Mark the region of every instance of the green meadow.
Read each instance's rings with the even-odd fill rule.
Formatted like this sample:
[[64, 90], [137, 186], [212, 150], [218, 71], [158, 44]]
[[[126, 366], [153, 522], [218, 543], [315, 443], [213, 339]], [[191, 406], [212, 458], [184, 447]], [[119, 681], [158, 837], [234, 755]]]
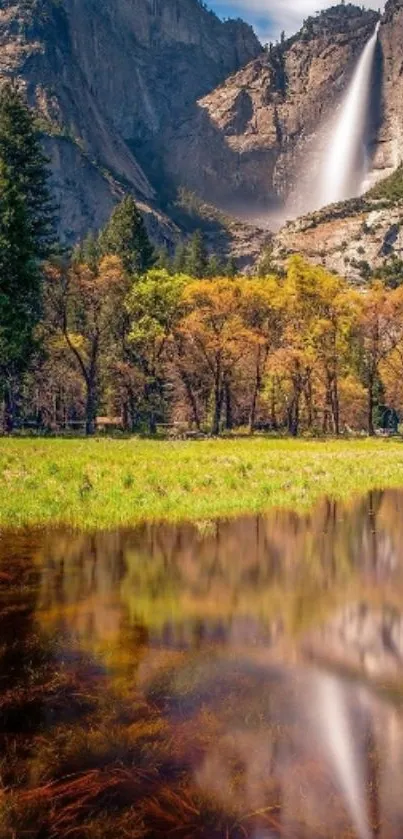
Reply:
[[0, 443], [0, 527], [68, 525], [87, 529], [125, 526], [146, 520], [195, 520], [201, 522], [217, 518], [263, 512], [273, 506], [304, 510], [324, 495], [342, 499], [371, 489], [403, 486], [403, 444], [397, 440], [351, 440], [329, 441], [246, 439], [231, 439], [181, 442], [101, 439], [82, 440], [4, 438]]

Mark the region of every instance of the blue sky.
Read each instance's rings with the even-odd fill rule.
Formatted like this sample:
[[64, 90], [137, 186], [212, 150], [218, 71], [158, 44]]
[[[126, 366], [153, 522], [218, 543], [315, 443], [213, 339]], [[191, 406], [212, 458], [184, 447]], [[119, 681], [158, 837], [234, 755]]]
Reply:
[[[209, 4], [221, 17], [241, 17], [253, 25], [263, 41], [278, 37], [283, 28], [289, 36], [301, 26], [303, 20], [311, 14], [335, 4], [338, 0], [287, 0], [209, 0]], [[378, 9], [382, 4], [382, 0], [367, 0], [362, 4], [369, 8]], [[357, 0], [357, 5], [362, 5], [361, 0]]]

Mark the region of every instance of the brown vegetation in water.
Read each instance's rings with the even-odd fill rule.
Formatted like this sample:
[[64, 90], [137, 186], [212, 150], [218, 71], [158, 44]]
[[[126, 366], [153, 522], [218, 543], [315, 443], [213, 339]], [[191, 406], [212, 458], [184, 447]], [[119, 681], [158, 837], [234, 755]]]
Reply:
[[[268, 831], [274, 837], [305, 836], [309, 817], [310, 838], [321, 839], [328, 835], [313, 814], [294, 807], [295, 821], [283, 823], [283, 806], [281, 789], [270, 776], [264, 779], [256, 748], [256, 734], [262, 740], [262, 694], [254, 708], [246, 679], [234, 684], [227, 697], [227, 717], [231, 719], [238, 703], [240, 718], [248, 708], [250, 734], [238, 735], [236, 740], [226, 736], [213, 705], [194, 716], [191, 708], [186, 712], [186, 698], [192, 697], [200, 677], [191, 670], [183, 675], [183, 710], [174, 725], [164, 704], [163, 689], [153, 692], [147, 700], [126, 684], [125, 692], [107, 688], [102, 677], [85, 678], [79, 668], [70, 677], [70, 686], [75, 682], [73, 694], [66, 693], [66, 681], [61, 674], [59, 692], [52, 683], [44, 684], [41, 699], [43, 716], [36, 729], [20, 738], [10, 733], [5, 740], [7, 748], [2, 766], [3, 789], [0, 795], [1, 839], [11, 836], [28, 836], [32, 839], [114, 839], [119, 835], [132, 839], [177, 836], [183, 839], [253, 839], [257, 833]], [[320, 762], [302, 760], [295, 754], [292, 758], [292, 775], [298, 788], [311, 782], [325, 791], [331, 807], [335, 807], [332, 777], [324, 775]], [[245, 807], [245, 785], [251, 781], [247, 776], [249, 759], [256, 767], [256, 794], [265, 793], [265, 806]], [[279, 743], [292, 743], [292, 728], [267, 725], [262, 744], [267, 740], [268, 754]], [[21, 694], [17, 691], [14, 697], [20, 714], [31, 713], [30, 704], [23, 706]], [[6, 763], [14, 764], [14, 770], [4, 784]], [[219, 744], [218, 763], [214, 764], [215, 747]], [[347, 838], [353, 834], [342, 830], [339, 835]], [[78, 698], [78, 704], [72, 708], [72, 695]], [[212, 692], [207, 679], [206, 693]], [[202, 772], [207, 772], [205, 784]]]

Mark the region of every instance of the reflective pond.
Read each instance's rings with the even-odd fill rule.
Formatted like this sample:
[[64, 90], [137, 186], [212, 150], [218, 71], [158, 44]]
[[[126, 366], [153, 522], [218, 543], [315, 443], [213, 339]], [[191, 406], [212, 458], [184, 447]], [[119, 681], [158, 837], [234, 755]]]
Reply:
[[401, 839], [403, 830], [403, 492], [387, 491], [343, 504], [325, 500], [306, 516], [277, 510], [264, 517], [191, 525], [144, 525], [133, 530], [88, 535], [68, 531], [0, 533], [0, 837], [9, 839], [187, 837], [258, 839], [335, 837]]

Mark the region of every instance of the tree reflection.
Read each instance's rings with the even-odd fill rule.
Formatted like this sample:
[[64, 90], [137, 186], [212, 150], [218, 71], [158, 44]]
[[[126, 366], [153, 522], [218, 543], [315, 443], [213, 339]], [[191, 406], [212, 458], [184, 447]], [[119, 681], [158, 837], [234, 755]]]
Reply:
[[379, 602], [378, 584], [394, 587], [397, 592], [403, 580], [403, 496], [397, 492], [373, 493], [346, 506], [333, 501], [325, 501], [310, 514], [302, 517], [283, 511], [273, 512], [270, 516], [218, 522], [206, 527], [145, 524], [134, 531], [94, 534], [90, 536], [58, 533], [45, 537], [38, 559], [41, 570], [41, 619], [64, 621], [68, 629], [90, 644], [113, 643], [128, 626], [146, 627], [154, 639], [178, 636], [179, 643], [198, 643], [197, 638], [239, 640], [244, 626], [246, 643], [254, 633], [256, 640], [266, 644], [270, 635], [292, 637], [320, 625], [336, 610], [339, 603], [367, 597]]

